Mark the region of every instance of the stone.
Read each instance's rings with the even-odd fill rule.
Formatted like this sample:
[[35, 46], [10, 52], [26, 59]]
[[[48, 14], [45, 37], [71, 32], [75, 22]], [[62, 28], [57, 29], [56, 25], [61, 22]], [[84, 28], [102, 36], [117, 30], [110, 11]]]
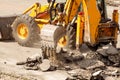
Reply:
[[115, 47], [111, 46], [109, 46], [109, 47], [106, 51], [107, 54], [110, 55], [114, 55], [119, 53], [119, 52]]
[[43, 61], [39, 66], [42, 71], [48, 71], [50, 69], [51, 65], [49, 60], [48, 59], [44, 59]]
[[89, 69], [87, 70], [91, 69], [89, 70], [97, 68], [101, 68], [105, 67], [104, 63], [98, 60], [96, 60], [92, 59], [94, 60], [88, 59], [84, 60], [83, 60], [79, 62], [79, 66], [84, 69]]

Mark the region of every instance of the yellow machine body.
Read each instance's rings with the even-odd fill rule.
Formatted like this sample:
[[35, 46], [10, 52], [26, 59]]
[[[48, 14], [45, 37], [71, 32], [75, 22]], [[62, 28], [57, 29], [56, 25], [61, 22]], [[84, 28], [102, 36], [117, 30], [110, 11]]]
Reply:
[[[26, 13], [30, 12], [29, 15], [30, 16], [34, 18], [35, 18], [35, 20], [37, 23], [40, 29], [41, 29], [44, 24], [48, 24], [50, 19], [49, 8], [50, 10], [50, 4], [42, 5], [40, 3], [36, 3], [30, 7], [23, 12], [23, 14], [28, 14]], [[57, 4], [56, 2], [54, 5], [54, 8]], [[38, 16], [38, 17], [37, 18], [37, 16]]]
[[[43, 24], [47, 24], [49, 21], [50, 17], [48, 12], [49, 8], [49, 4], [43, 5], [38, 4], [40, 3], [35, 3], [35, 4], [24, 11], [23, 14], [25, 14], [29, 12], [30, 12], [29, 15], [29, 16], [34, 17], [36, 17], [38, 14], [44, 14], [42, 17], [42, 18], [37, 19], [35, 18], [35, 21], [38, 22], [38, 25], [40, 29], [42, 28]], [[45, 12], [47, 13], [44, 13]]]
[[[80, 46], [81, 44], [86, 43], [90, 45], [90, 46], [94, 46], [100, 43], [101, 42], [113, 42], [113, 43], [117, 42], [117, 39], [118, 25], [115, 24], [118, 24], [118, 12], [116, 11], [114, 11], [113, 16], [113, 20], [109, 21], [106, 17], [105, 5], [104, 4], [100, 5], [102, 6], [104, 11], [104, 15], [100, 12], [103, 12], [99, 9], [98, 2], [99, 1], [105, 1], [103, 0], [66, 0], [66, 2], [64, 8], [64, 12], [63, 10], [62, 15], [58, 13], [60, 12], [58, 10], [57, 15], [54, 21], [56, 22], [54, 23], [53, 21], [52, 25], [62, 26], [66, 29], [67, 28], [69, 24], [73, 23], [77, 25], [73, 26], [73, 29], [74, 27], [76, 33], [76, 37], [75, 42], [76, 42], [76, 46]], [[44, 24], [49, 24], [50, 20], [50, 13], [49, 15], [50, 5], [52, 4], [42, 5], [42, 7], [39, 3], [35, 3], [35, 4], [26, 10], [25, 10], [23, 14], [25, 14], [29, 13], [29, 16], [33, 17], [38, 26], [39, 26], [40, 30], [43, 29], [44, 25], [43, 27]], [[63, 47], [66, 46], [67, 42], [67, 38], [65, 34], [58, 42], [59, 42], [58, 44]], [[55, 2], [54, 6], [55, 8], [57, 4]], [[58, 23], [62, 23], [60, 25], [56, 24]], [[74, 20], [75, 16], [77, 19]], [[49, 31], [53, 30], [51, 29], [52, 30], [47, 30]], [[83, 14], [78, 14], [81, 13]], [[45, 29], [47, 29], [46, 27]], [[47, 32], [46, 33], [47, 35]]]
[[[63, 49], [64, 50], [72, 55], [74, 55], [75, 52], [77, 54], [80, 50], [80, 46], [83, 44], [87, 44], [89, 48], [90, 47], [95, 47], [100, 44], [108, 43], [112, 43], [115, 47], [116, 46], [118, 33], [118, 16], [119, 14], [117, 10], [116, 9], [113, 13], [113, 18], [112, 20], [108, 19], [105, 4], [105, 0], [66, 0], [65, 4], [64, 2], [63, 5], [64, 7], [60, 4], [55, 3], [55, 0], [52, 0], [52, 2], [46, 5], [41, 6], [39, 3], [36, 3], [25, 11], [23, 14], [29, 14], [29, 16], [23, 16], [15, 20], [17, 21], [14, 21], [19, 23], [15, 24], [17, 23], [12, 24], [14, 25], [14, 30], [13, 28], [14, 34], [14, 35], [22, 45], [26, 44], [27, 45], [33, 45], [29, 43], [35, 42], [34, 43], [40, 42], [40, 46], [43, 51], [43, 57], [46, 58], [51, 58], [53, 62], [54, 61], [56, 60], [56, 53], [60, 53]], [[54, 19], [50, 19], [52, 18], [54, 13], [51, 11], [55, 9], [56, 10], [56, 14]], [[16, 36], [16, 27], [20, 29], [17, 29], [17, 34], [21, 34], [22, 36], [23, 37]], [[21, 22], [27, 24], [27, 25], [22, 24], [18, 26], [17, 24], [21, 24], [18, 22]], [[34, 41], [38, 38], [41, 38], [37, 40], [39, 41]], [[21, 18], [23, 20], [18, 20]], [[38, 29], [39, 26], [39, 31]], [[24, 20], [25, 18], [25, 22]]]
[[[64, 17], [62, 25], [67, 28], [69, 24], [73, 22], [75, 16], [77, 16], [77, 19], [74, 21], [75, 23], [77, 25], [72, 27], [74, 28], [76, 32], [76, 36], [75, 43], [76, 41], [76, 46], [80, 46], [84, 43], [88, 43], [87, 44], [94, 47], [95, 46], [100, 43], [107, 42], [105, 43], [109, 42], [113, 42], [111, 43], [116, 44], [117, 40], [117, 38], [118, 26], [114, 24], [118, 24], [118, 13], [117, 11], [113, 13], [113, 20], [108, 20], [106, 15], [107, 15], [105, 8], [105, 4], [104, 0], [103, 1], [101, 0], [101, 3], [104, 11], [104, 15], [100, 9], [99, 11], [98, 1], [96, 0], [67, 0], [65, 4], [64, 11], [63, 13]], [[67, 42], [67, 37], [62, 37], [59, 41], [59, 42], [66, 43], [67, 43], [66, 40]], [[79, 14], [77, 13], [81, 12], [84, 14]], [[58, 21], [59, 23], [59, 18]], [[65, 44], [64, 45], [65, 47]]]
[[[83, 43], [87, 43], [92, 46], [94, 46], [100, 42], [116, 42], [117, 40], [117, 38], [118, 26], [111, 23], [114, 22], [117, 24], [118, 24], [118, 13], [117, 11], [113, 13], [113, 19], [112, 21], [100, 22], [102, 18], [100, 11], [97, 6], [97, 1], [95, 0], [72, 0], [74, 1], [70, 0], [67, 0], [65, 7], [65, 13], [66, 11], [65, 21], [67, 26], [68, 24], [68, 23], [72, 21], [77, 12], [80, 5], [81, 4], [82, 6], [80, 10], [80, 12], [84, 12], [83, 13], [82, 15], [77, 14], [77, 19], [76, 24], [78, 25], [74, 27], [78, 27], [76, 29], [76, 44], [77, 46], [83, 44]], [[78, 3], [79, 2], [81, 3]]]
[[[97, 2], [96, 4], [96, 0], [91, 0], [87, 1], [83, 0], [72, 0], [74, 1], [70, 0], [67, 0], [65, 6], [64, 10], [65, 12], [65, 25], [69, 25], [67, 24], [70, 23], [73, 19], [77, 12], [79, 7], [80, 7], [81, 4], [82, 6], [82, 12], [84, 12], [84, 15], [82, 17], [79, 15], [76, 17], [78, 18], [76, 22], [77, 23], [76, 38], [77, 42], [76, 40], [76, 44], [79, 44], [77, 43], [82, 44], [83, 42], [87, 42], [92, 44], [96, 44], [97, 40], [96, 42], [96, 38], [98, 33], [97, 29], [101, 18], [100, 13], [98, 9], [97, 7], [96, 9]], [[83, 32], [83, 26], [84, 28], [84, 35]], [[82, 25], [83, 23], [84, 25], [84, 26]], [[82, 23], [81, 21], [82, 18]]]
[[[54, 15], [55, 16], [57, 12], [56, 7], [58, 3], [51, 4], [53, 3], [51, 1], [50, 3], [43, 5], [39, 4], [41, 3], [36, 3], [34, 4], [23, 12], [23, 14], [17, 17], [14, 21], [12, 25], [12, 31], [13, 29], [12, 33], [14, 38], [18, 43], [19, 44], [23, 46], [32, 46], [33, 44], [34, 43], [38, 41], [39, 41], [39, 36], [40, 38], [39, 34], [41, 30], [42, 29], [44, 24], [49, 24], [51, 19], [53, 18], [55, 17], [50, 18], [50, 14], [51, 16], [50, 11], [52, 11], [52, 15]], [[51, 6], [55, 7], [54, 8], [54, 9], [51, 10]], [[31, 29], [32, 28], [34, 29]]]

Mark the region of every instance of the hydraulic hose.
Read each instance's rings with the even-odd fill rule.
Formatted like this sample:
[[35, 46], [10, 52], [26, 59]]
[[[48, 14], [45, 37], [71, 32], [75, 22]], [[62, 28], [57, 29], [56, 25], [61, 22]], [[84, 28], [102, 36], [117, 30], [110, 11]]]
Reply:
[[52, 3], [50, 7], [50, 24], [52, 20], [53, 15], [52, 17], [52, 12], [54, 5], [54, 4], [56, 0], [52, 0], [52, 2], [50, 3]]

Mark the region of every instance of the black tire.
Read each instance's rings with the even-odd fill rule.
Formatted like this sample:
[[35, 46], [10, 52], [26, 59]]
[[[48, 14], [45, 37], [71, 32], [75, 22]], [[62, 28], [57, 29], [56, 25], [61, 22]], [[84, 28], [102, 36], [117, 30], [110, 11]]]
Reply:
[[13, 39], [11, 25], [14, 20], [15, 20], [16, 16], [11, 16], [9, 17], [0, 17], [0, 27], [1, 39], [4, 40], [9, 40]]
[[[17, 17], [13, 23], [12, 26], [12, 31], [13, 29], [12, 33], [14, 38], [18, 43], [19, 44], [23, 46], [30, 47], [31, 47], [35, 44], [34, 43], [40, 40], [39, 32], [40, 34], [39, 30], [40, 32], [40, 30], [33, 18], [27, 15], [22, 15], [18, 17]], [[18, 35], [17, 30], [19, 24], [21, 24], [22, 23], [26, 25], [27, 25], [28, 31], [28, 35], [25, 39], [21, 39]]]
[[76, 33], [75, 29], [71, 26], [69, 25], [67, 28], [67, 34], [66, 32], [67, 38], [67, 48], [70, 49], [75, 49], [76, 48], [75, 43], [76, 45]]

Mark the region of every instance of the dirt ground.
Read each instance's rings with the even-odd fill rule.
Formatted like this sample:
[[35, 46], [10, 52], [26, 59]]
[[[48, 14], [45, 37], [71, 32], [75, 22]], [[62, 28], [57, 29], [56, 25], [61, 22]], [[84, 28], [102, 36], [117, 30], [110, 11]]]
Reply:
[[16, 15], [20, 14], [26, 9], [31, 6], [36, 2], [40, 2], [41, 4], [41, 1], [44, 5], [46, 2], [46, 0], [0, 0], [0, 16], [5, 16]]
[[[69, 76], [66, 71], [60, 71], [60, 70], [49, 72], [34, 71], [30, 70], [26, 70], [22, 67], [24, 66], [16, 66], [16, 62], [18, 61], [22, 61], [26, 59], [28, 57], [33, 55], [37, 53], [39, 53], [42, 51], [38, 48], [33, 48], [23, 47], [17, 44], [16, 42], [12, 41], [0, 41], [0, 80], [64, 80]], [[0, 16], [4, 16], [15, 15], [21, 14], [25, 9], [31, 5], [36, 2], [40, 2], [44, 4], [47, 2], [44, 0], [0, 0]], [[112, 10], [115, 9], [119, 9], [119, 13], [120, 11], [120, 7], [118, 8], [119, 7], [114, 7], [108, 6], [108, 11], [109, 11], [108, 13], [111, 18], [112, 14], [111, 16], [112, 12]], [[119, 35], [118, 43], [118, 47], [120, 47], [120, 37]]]
[[[3, 16], [17, 15], [21, 14], [24, 10], [31, 6], [35, 3], [37, 2], [42, 4], [40, 5], [43, 5], [47, 3], [47, 0], [0, 0], [0, 17]], [[58, 2], [63, 2], [66, 0], [55, 0]]]
[[[57, 80], [66, 80], [64, 79], [68, 76], [66, 72], [62, 71], [48, 72], [44, 72], [46, 73], [39, 71], [25, 71], [27, 70], [23, 69], [23, 66], [16, 66], [16, 62], [18, 61], [22, 61], [26, 59], [26, 58], [31, 56], [37, 53], [40, 53], [41, 52], [40, 49], [32, 48], [23, 47], [19, 46], [16, 42], [0, 42], [0, 66], [1, 64], [0, 69], [0, 74], [5, 74], [5, 73], [9, 75], [11, 74], [11, 77], [13, 74], [13, 78], [12, 76], [13, 79], [9, 78], [6, 78], [5, 76], [5, 80], [25, 80], [23, 79], [19, 79], [22, 78], [27, 78], [29, 80], [37, 80], [35, 79], [40, 80], [56, 80], [56, 79], [57, 77], [58, 79]], [[4, 80], [3, 78], [1, 79], [0, 80]], [[17, 75], [18, 79], [16, 77]], [[63, 76], [61, 77], [59, 76]], [[60, 77], [59, 79], [58, 77]]]

